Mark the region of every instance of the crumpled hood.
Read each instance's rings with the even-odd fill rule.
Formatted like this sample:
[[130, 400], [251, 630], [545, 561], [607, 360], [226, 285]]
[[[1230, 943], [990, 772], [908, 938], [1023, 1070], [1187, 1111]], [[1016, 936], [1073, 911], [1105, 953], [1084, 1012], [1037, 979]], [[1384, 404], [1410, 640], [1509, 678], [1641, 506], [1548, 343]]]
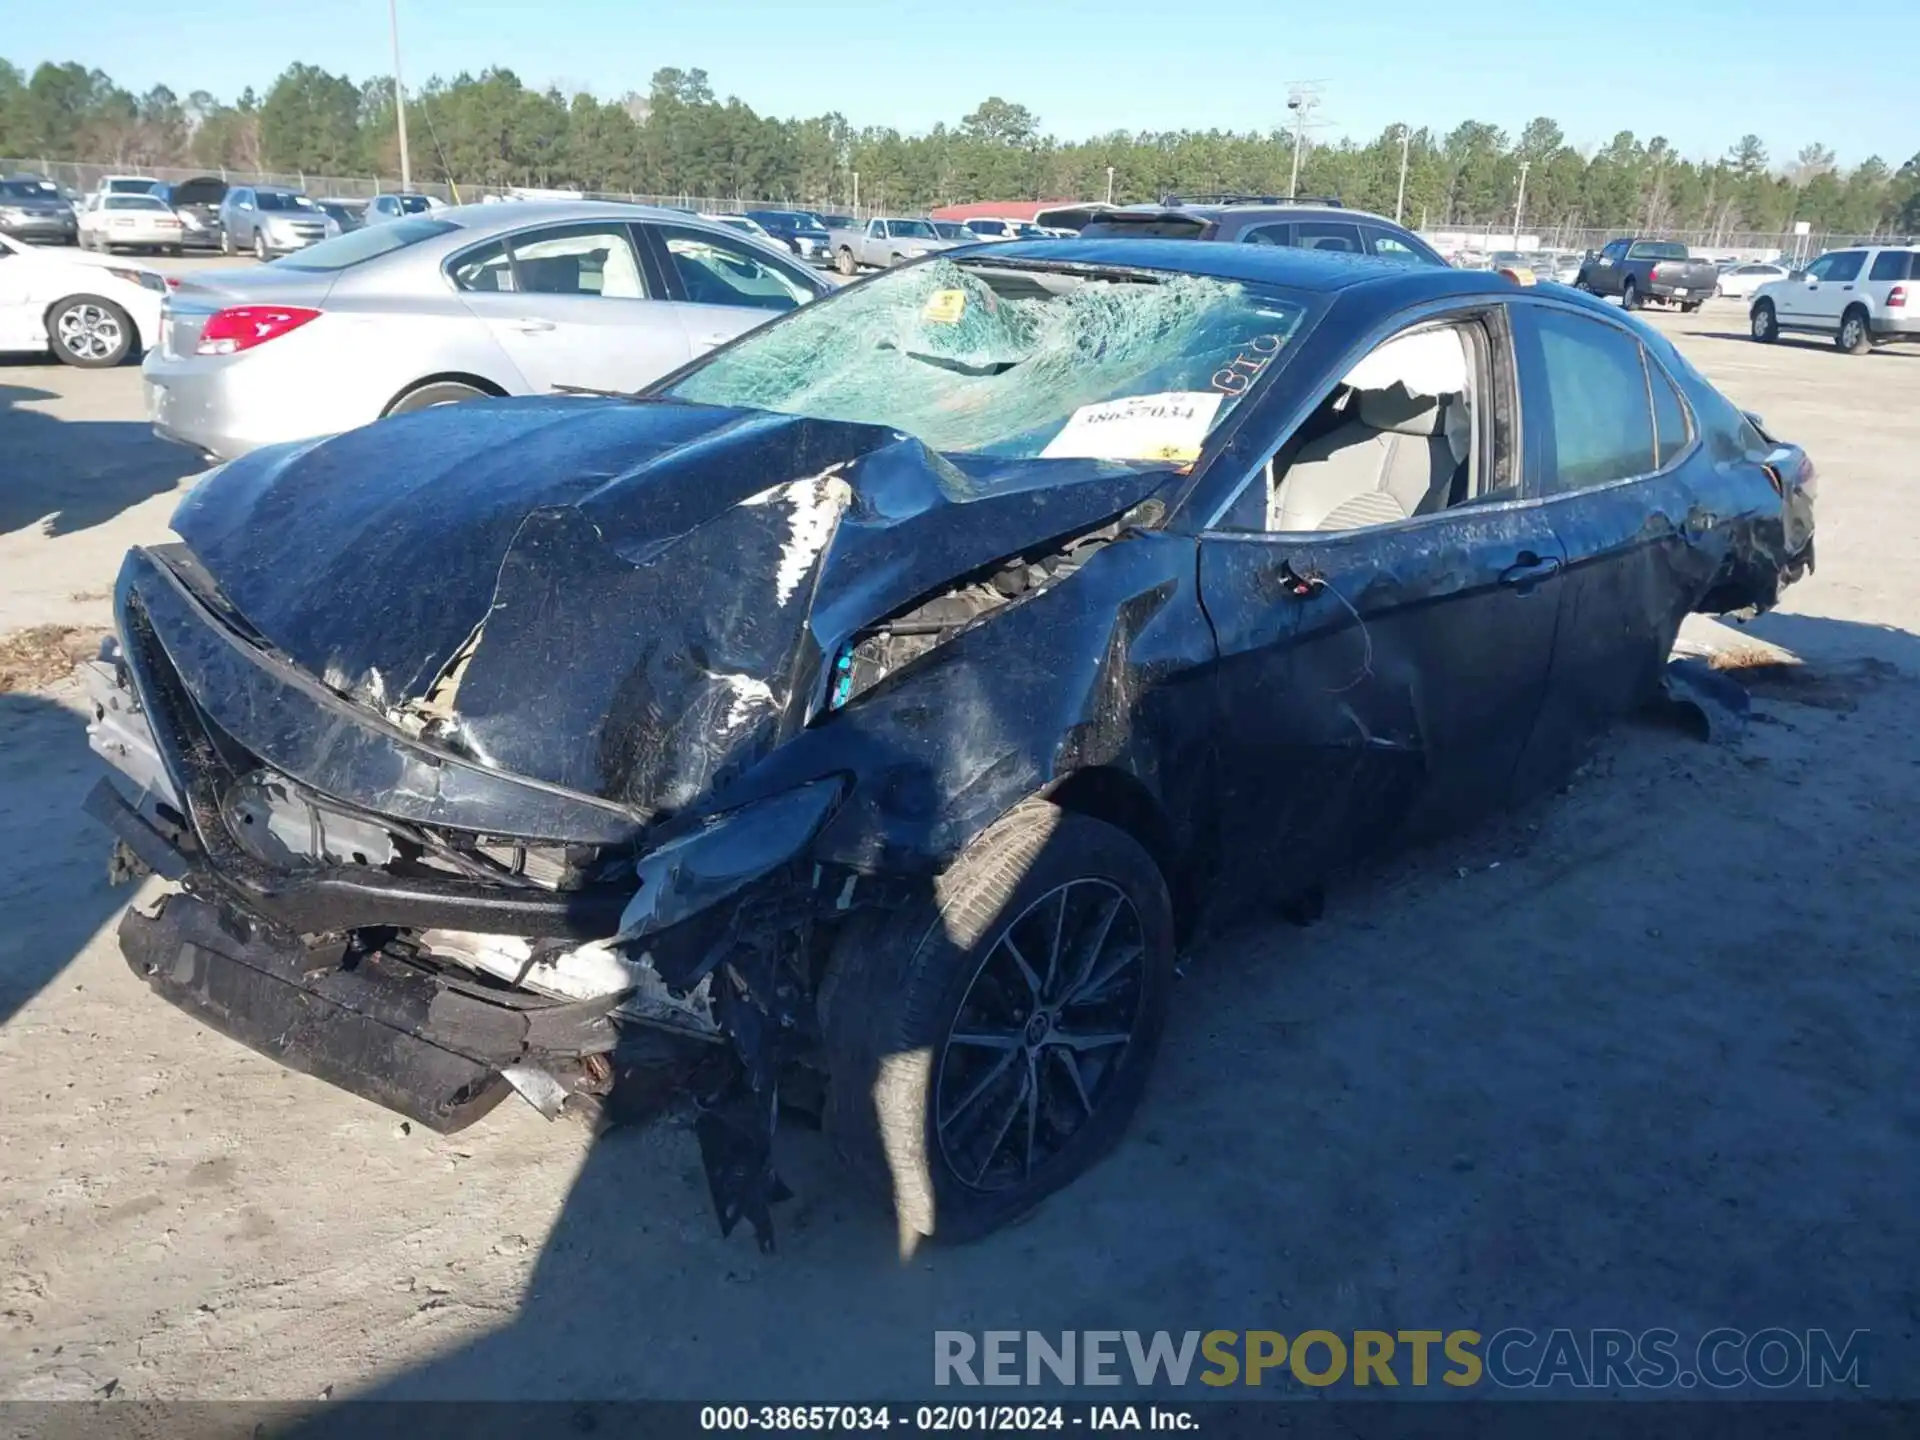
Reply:
[[542, 397], [428, 410], [323, 440], [259, 450], [209, 474], [182, 503], [172, 522], [226, 602], [275, 649], [333, 688], [481, 762], [650, 812], [686, 807], [761, 757], [801, 722], [824, 677], [824, 660], [857, 630], [999, 557], [1105, 522], [1169, 482], [1175, 472], [1094, 461], [1021, 461], [936, 455], [908, 436], [880, 427], [675, 403]]

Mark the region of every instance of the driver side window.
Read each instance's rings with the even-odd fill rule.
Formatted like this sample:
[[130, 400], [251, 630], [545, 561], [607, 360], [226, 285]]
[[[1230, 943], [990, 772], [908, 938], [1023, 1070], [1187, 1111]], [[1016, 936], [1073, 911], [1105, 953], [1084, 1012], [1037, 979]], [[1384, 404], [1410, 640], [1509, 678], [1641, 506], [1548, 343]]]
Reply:
[[1499, 416], [1511, 412], [1497, 397], [1511, 390], [1504, 365], [1496, 372], [1494, 334], [1489, 317], [1478, 315], [1419, 324], [1384, 341], [1351, 367], [1279, 449], [1231, 510], [1225, 528], [1284, 533], [1341, 531], [1394, 524], [1472, 503], [1511, 497], [1515, 479]]
[[1823, 256], [1809, 264], [1804, 272], [1805, 278], [1811, 280], [1824, 280], [1829, 278], [1835, 262], [1835, 257], [1831, 255]]
[[705, 231], [662, 226], [657, 231], [689, 302], [787, 312], [812, 297], [814, 292], [807, 283], [755, 249]]

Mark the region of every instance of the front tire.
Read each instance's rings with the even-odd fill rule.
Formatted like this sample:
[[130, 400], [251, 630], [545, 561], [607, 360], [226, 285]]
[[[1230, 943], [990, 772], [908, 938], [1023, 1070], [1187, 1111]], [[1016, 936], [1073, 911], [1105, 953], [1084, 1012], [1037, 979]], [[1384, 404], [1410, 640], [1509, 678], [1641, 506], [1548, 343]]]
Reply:
[[1777, 342], [1780, 335], [1774, 306], [1770, 300], [1762, 299], [1753, 306], [1750, 315], [1750, 334], [1755, 341], [1769, 344]]
[[1848, 309], [1843, 315], [1835, 341], [1837, 348], [1844, 353], [1857, 356], [1869, 353], [1872, 347], [1872, 337], [1868, 316], [1862, 308], [1855, 306]]
[[137, 331], [127, 312], [114, 302], [99, 297], [82, 295], [58, 302], [47, 315], [47, 332], [52, 351], [59, 361], [78, 368], [103, 369], [120, 365], [135, 348]]
[[1020, 807], [981, 833], [935, 882], [929, 895], [881, 921], [849, 928], [837, 945], [820, 1010], [830, 1075], [826, 1127], [840, 1153], [863, 1180], [893, 1201], [904, 1250], [920, 1236], [963, 1242], [997, 1230], [1085, 1172], [1117, 1143], [1141, 1098], [1169, 1009], [1175, 951], [1172, 908], [1165, 880], [1150, 854], [1125, 831], [1036, 801]]
[[223, 227], [219, 241], [219, 250], [222, 255], [231, 257], [236, 253], [231, 234]]
[[841, 247], [835, 256], [834, 262], [837, 272], [843, 276], [850, 277], [856, 275], [858, 267], [852, 252], [848, 247]]

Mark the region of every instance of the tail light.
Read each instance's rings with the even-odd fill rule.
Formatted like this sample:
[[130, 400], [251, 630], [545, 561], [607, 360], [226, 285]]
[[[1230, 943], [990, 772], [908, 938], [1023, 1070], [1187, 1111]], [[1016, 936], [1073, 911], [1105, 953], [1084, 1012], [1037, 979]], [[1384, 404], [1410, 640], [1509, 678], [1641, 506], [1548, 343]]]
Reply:
[[1886, 305], [1890, 308], [1901, 308], [1905, 306], [1907, 299], [1907, 291], [1903, 285], [1894, 285], [1888, 294]]
[[213, 314], [204, 325], [196, 349], [197, 355], [227, 355], [250, 349], [291, 332], [318, 317], [322, 312], [310, 308], [291, 306], [250, 305], [226, 308]]

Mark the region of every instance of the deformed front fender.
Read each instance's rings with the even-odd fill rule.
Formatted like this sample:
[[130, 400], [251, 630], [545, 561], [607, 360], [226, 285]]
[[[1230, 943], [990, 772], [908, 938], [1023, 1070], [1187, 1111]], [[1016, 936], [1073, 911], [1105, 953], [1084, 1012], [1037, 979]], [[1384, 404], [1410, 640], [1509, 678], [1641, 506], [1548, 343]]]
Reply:
[[1099, 769], [1126, 776], [1154, 804], [1158, 817], [1141, 837], [1164, 863], [1189, 849], [1199, 829], [1194, 778], [1209, 761], [1211, 632], [1197, 603], [1193, 539], [1152, 531], [1133, 534], [1103, 549], [1069, 577], [964, 629], [837, 711], [829, 712], [742, 779], [741, 789], [764, 794], [831, 772], [851, 776], [851, 793], [814, 844], [815, 860], [871, 873], [931, 875], [1004, 812], [1079, 772]]

